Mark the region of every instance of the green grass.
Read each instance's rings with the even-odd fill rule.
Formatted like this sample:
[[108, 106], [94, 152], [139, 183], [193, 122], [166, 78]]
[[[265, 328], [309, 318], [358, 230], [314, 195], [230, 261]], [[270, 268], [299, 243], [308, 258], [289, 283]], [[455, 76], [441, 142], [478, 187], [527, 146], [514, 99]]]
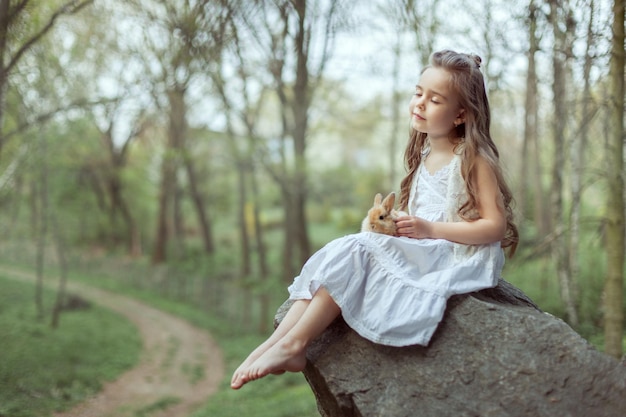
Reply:
[[[50, 415], [54, 411], [68, 408], [72, 405], [99, 391], [104, 381], [115, 379], [122, 372], [137, 363], [141, 345], [136, 329], [131, 323], [112, 312], [93, 306], [87, 309], [64, 312], [61, 317], [61, 323], [58, 329], [51, 329], [48, 319], [41, 321], [36, 319], [33, 285], [10, 280], [0, 276], [0, 415], [4, 417], [42, 417]], [[45, 292], [44, 302], [48, 307], [52, 304], [53, 293]]]
[[302, 374], [289, 373], [278, 376], [269, 376], [261, 380], [248, 384], [237, 391], [231, 390], [229, 385], [232, 372], [249, 353], [254, 348], [263, 341], [262, 337], [250, 335], [235, 337], [223, 338], [219, 340], [223, 350], [226, 363], [226, 376], [222, 382], [219, 391], [210, 399], [206, 405], [191, 416], [194, 417], [293, 417], [319, 417], [313, 394]]
[[123, 281], [100, 277], [97, 280], [84, 276], [76, 278], [84, 282], [90, 281], [92, 285], [98, 285], [113, 291], [118, 291], [185, 319], [195, 325], [209, 331], [223, 351], [225, 363], [225, 375], [216, 394], [211, 397], [206, 405], [193, 414], [193, 417], [253, 417], [319, 417], [314, 396], [303, 375], [290, 373], [279, 376], [270, 376], [247, 385], [237, 392], [230, 388], [230, 378], [236, 368], [254, 348], [264, 340], [265, 336], [234, 329], [232, 324], [187, 303], [164, 298], [149, 291], [125, 286]]
[[[241, 362], [266, 336], [240, 328], [231, 322], [184, 301], [179, 301], [167, 298], [146, 288], [139, 288], [123, 278], [129, 274], [109, 274], [110, 271], [102, 271], [92, 264], [87, 272], [74, 271], [71, 275], [72, 279], [91, 285], [122, 293], [182, 318], [199, 327], [209, 331], [222, 350], [226, 364], [224, 377], [217, 393], [210, 398], [206, 405], [196, 412], [192, 417], [226, 417], [230, 416], [245, 417], [251, 416], [260, 417], [319, 417], [313, 393], [301, 374], [287, 374], [279, 376], [271, 376], [250, 384], [238, 391], [231, 390], [229, 384], [232, 373]], [[150, 268], [146, 267], [143, 271], [136, 265], [131, 268], [134, 274], [150, 274]], [[190, 379], [198, 378], [197, 370], [189, 370]], [[281, 300], [272, 306], [275, 311], [284, 299], [276, 297]], [[25, 414], [20, 416], [34, 416], [38, 414]], [[14, 263], [13, 267], [20, 268]], [[0, 416], [4, 416], [0, 410]]]

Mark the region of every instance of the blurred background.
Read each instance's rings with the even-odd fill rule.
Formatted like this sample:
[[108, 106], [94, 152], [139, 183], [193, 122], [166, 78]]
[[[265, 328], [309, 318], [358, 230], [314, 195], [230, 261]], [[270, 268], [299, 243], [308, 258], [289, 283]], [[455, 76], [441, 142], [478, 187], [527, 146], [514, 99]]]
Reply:
[[[507, 262], [503, 277], [522, 289], [544, 310], [563, 319], [599, 349], [619, 358], [623, 341], [623, 206], [623, 37], [621, 43], [621, 114], [619, 108], [619, 52], [619, 36], [613, 36], [614, 6], [621, 3], [623, 36], [623, 1], [595, 0], [421, 0], [372, 0], [356, 2], [321, 0], [82, 0], [2, 0], [0, 6], [0, 274], [0, 333], [19, 328], [1, 342], [16, 345], [15, 354], [26, 354], [36, 332], [63, 331], [64, 281], [74, 280], [128, 294], [177, 313], [210, 330], [224, 349], [229, 371], [272, 327], [273, 314], [287, 296], [286, 288], [309, 256], [331, 239], [357, 231], [375, 193], [397, 192], [405, 171], [402, 158], [409, 131], [408, 104], [420, 74], [433, 50], [450, 49], [481, 55], [492, 111], [492, 134], [514, 195], [521, 240], [516, 256]], [[312, 395], [300, 376], [291, 376], [244, 397], [232, 397], [226, 386], [199, 415], [316, 416]], [[0, 401], [0, 415], [29, 415], [25, 405], [9, 406], [20, 394], [16, 367], [0, 363], [0, 380], [9, 396]], [[4, 276], [6, 267], [32, 272], [37, 281], [18, 288]], [[99, 387], [82, 382], [69, 399], [76, 401]], [[52, 282], [54, 288], [43, 290], [43, 281]]]

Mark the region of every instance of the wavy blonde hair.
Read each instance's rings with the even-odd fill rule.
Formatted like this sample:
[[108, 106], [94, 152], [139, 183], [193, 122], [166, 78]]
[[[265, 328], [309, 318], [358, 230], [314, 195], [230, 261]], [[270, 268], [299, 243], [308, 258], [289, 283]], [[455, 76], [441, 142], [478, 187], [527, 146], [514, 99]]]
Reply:
[[[476, 163], [479, 157], [485, 160], [495, 174], [502, 198], [503, 209], [506, 219], [506, 232], [501, 244], [503, 248], [508, 248], [510, 257], [514, 254], [519, 238], [518, 230], [513, 220], [512, 194], [505, 181], [499, 161], [499, 153], [490, 135], [490, 110], [483, 77], [480, 69], [481, 59], [477, 55], [463, 54], [448, 50], [431, 54], [430, 63], [424, 70], [431, 67], [444, 69], [450, 74], [451, 88], [458, 96], [460, 105], [465, 111], [464, 116], [465, 122], [454, 129], [450, 139], [455, 145], [455, 152], [461, 155], [461, 174], [465, 182], [468, 199], [459, 209], [458, 214], [464, 221], [473, 221], [478, 219], [477, 202]], [[400, 198], [400, 206], [403, 210], [407, 209], [412, 180], [427, 151], [428, 145], [427, 135], [412, 128], [405, 152], [405, 163], [408, 173], [401, 183]]]

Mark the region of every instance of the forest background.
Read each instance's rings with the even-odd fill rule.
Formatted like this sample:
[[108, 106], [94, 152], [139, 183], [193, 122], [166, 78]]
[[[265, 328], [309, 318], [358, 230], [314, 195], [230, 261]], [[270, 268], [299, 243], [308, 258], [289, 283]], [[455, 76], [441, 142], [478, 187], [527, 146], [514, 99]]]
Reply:
[[[603, 351], [621, 357], [624, 337], [623, 226], [624, 2], [604, 0], [454, 1], [373, 0], [364, 2], [233, 0], [0, 1], [0, 256], [3, 263], [29, 266], [41, 280], [48, 270], [60, 275], [57, 303], [62, 303], [66, 281], [73, 271], [99, 271], [125, 285], [193, 305], [227, 322], [233, 334], [269, 332], [274, 312], [287, 295], [285, 289], [313, 251], [335, 237], [356, 231], [376, 192], [397, 191], [404, 172], [402, 157], [408, 134], [408, 104], [420, 72], [432, 51], [447, 48], [481, 55], [492, 109], [492, 133], [515, 198], [521, 240], [517, 255], [506, 264], [504, 277], [529, 294], [543, 309], [562, 318]], [[38, 285], [33, 298], [38, 317], [60, 325], [60, 308], [44, 306]]]

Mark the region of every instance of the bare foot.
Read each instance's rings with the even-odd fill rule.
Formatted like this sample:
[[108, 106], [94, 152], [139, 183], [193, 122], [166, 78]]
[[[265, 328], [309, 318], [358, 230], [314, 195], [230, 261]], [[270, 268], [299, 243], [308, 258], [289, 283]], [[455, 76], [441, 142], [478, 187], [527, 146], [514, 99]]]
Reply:
[[[296, 300], [287, 313], [278, 327], [267, 340], [257, 347], [235, 371], [233, 374], [231, 381], [231, 386], [240, 386], [237, 381], [241, 379], [253, 363], [278, 342], [279, 342], [298, 321], [308, 306], [310, 302], [309, 300]], [[277, 373], [284, 373], [284, 371], [278, 371]]]
[[231, 384], [231, 388], [238, 389], [248, 382], [262, 378], [270, 374], [281, 374], [285, 372], [299, 372], [305, 369], [306, 363], [306, 346], [296, 343], [292, 343], [285, 341], [281, 341], [268, 350], [249, 366], [234, 375]]
[[242, 363], [234, 372], [231, 381], [231, 386], [233, 386], [237, 380], [239, 380], [244, 374], [246, 370], [274, 344], [267, 340], [256, 348]]

